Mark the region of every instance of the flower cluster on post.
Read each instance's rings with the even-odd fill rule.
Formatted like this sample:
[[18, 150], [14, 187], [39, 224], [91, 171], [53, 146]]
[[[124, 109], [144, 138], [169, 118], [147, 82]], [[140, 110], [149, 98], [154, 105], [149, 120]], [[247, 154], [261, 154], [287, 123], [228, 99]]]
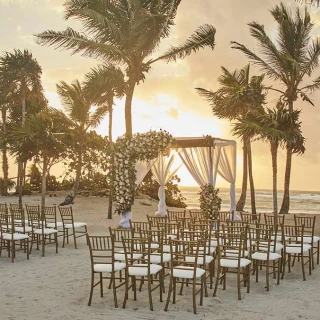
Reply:
[[200, 192], [198, 193], [200, 196], [200, 208], [205, 214], [208, 218], [212, 219], [217, 218], [219, 212], [221, 208], [221, 199], [218, 195], [219, 191], [219, 189], [215, 189], [211, 184], [207, 184], [203, 186], [202, 185]]
[[150, 131], [146, 133], [138, 133], [129, 138], [125, 136], [118, 138], [114, 146], [114, 182], [113, 187], [114, 193], [113, 195], [115, 203], [115, 212], [119, 214], [131, 211], [131, 206], [133, 205], [136, 186], [135, 182], [136, 178], [136, 173], [135, 166], [138, 161], [147, 161], [156, 158], [161, 154], [165, 155], [169, 154], [171, 145], [173, 144], [174, 140], [171, 134], [163, 130], [158, 131]]

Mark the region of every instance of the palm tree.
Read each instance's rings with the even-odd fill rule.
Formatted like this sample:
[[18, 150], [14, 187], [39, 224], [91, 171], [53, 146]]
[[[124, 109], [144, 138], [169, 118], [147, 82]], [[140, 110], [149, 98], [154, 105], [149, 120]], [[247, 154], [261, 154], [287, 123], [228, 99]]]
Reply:
[[215, 48], [215, 28], [210, 25], [204, 25], [200, 27], [180, 46], [173, 46], [157, 58], [152, 58], [162, 39], [170, 36], [170, 30], [173, 25], [181, 0], [100, 0], [66, 0], [65, 5], [65, 19], [74, 18], [83, 23], [85, 33], [81, 33], [69, 28], [64, 31], [59, 32], [48, 30], [37, 35], [37, 42], [42, 45], [51, 45], [57, 48], [69, 49], [74, 53], [80, 53], [84, 56], [100, 59], [105, 62], [124, 66], [127, 78], [125, 109], [126, 132], [127, 136], [132, 137], [132, 102], [135, 86], [145, 79], [145, 75], [150, 69], [153, 63], [160, 61], [168, 62], [183, 58], [206, 47]]
[[277, 153], [279, 146], [282, 147], [292, 143], [294, 152], [299, 154], [304, 153], [305, 149], [304, 144], [305, 140], [301, 133], [301, 123], [299, 120], [300, 111], [294, 110], [292, 114], [280, 103], [275, 109], [270, 109], [266, 108], [263, 113], [257, 116], [253, 116], [252, 114], [248, 114], [244, 120], [236, 124], [235, 125], [233, 130], [235, 134], [242, 135], [245, 133], [253, 137], [257, 135], [258, 139], [270, 142], [270, 147], [272, 162], [273, 186], [273, 211], [276, 217], [278, 213], [277, 194]]
[[[42, 70], [36, 59], [34, 59], [31, 53], [27, 50], [22, 51], [16, 48], [13, 52], [14, 53], [6, 52], [0, 57], [0, 81], [9, 84], [10, 86], [14, 85], [19, 94], [21, 103], [21, 120], [23, 126], [26, 118], [26, 96], [28, 91], [40, 93], [42, 92], [41, 78]], [[22, 205], [22, 191], [24, 171], [23, 163], [19, 162], [18, 165], [18, 174], [19, 204]]]
[[309, 4], [311, 5], [315, 5], [319, 7], [320, 5], [320, 0], [296, 0], [296, 2], [301, 3]]
[[83, 160], [84, 142], [85, 136], [90, 128], [95, 128], [100, 122], [103, 114], [98, 115], [91, 113], [91, 108], [93, 103], [89, 94], [85, 90], [78, 80], [76, 80], [70, 85], [63, 81], [59, 84], [57, 84], [57, 91], [68, 117], [70, 129], [72, 130], [72, 134], [75, 152], [77, 153], [76, 174], [74, 184], [70, 195], [75, 199], [79, 185], [81, 174]]
[[[313, 26], [309, 13], [306, 9], [303, 17], [298, 8], [294, 17], [287, 8], [282, 3], [272, 8], [271, 13], [278, 26], [278, 37], [269, 37], [266, 33], [263, 25], [256, 22], [249, 23], [250, 33], [257, 42], [260, 48], [261, 55], [257, 54], [244, 45], [237, 42], [233, 42], [233, 48], [240, 50], [248, 57], [251, 62], [260, 67], [260, 70], [264, 73], [271, 79], [278, 82], [284, 86], [285, 90], [270, 88], [281, 94], [281, 100], [292, 115], [294, 108], [294, 102], [300, 97], [307, 102], [312, 103], [306, 92], [312, 92], [320, 88], [320, 77], [316, 78], [311, 85], [301, 86], [306, 76], [311, 76], [312, 73], [319, 64], [320, 46], [320, 41], [318, 38], [311, 42], [310, 37]], [[290, 204], [290, 199], [289, 192], [291, 171], [292, 151], [288, 146], [286, 165], [284, 187], [284, 196], [280, 213], [288, 213]], [[273, 43], [272, 39], [277, 39]]]
[[[222, 66], [222, 74], [218, 80], [221, 87], [215, 92], [210, 91], [202, 88], [196, 88], [199, 94], [205, 98], [210, 104], [212, 108], [213, 114], [219, 118], [228, 119], [231, 121], [241, 122], [248, 113], [257, 113], [261, 112], [265, 99], [262, 82], [263, 80], [263, 76], [254, 76], [250, 78], [250, 64], [239, 70], [231, 72]], [[243, 144], [243, 171], [242, 192], [236, 208], [237, 211], [243, 211], [246, 198], [248, 171], [249, 169], [249, 175], [251, 194], [252, 213], [255, 214], [255, 203], [254, 184], [252, 172], [252, 164], [250, 136], [245, 134], [242, 136]]]
[[86, 75], [85, 88], [88, 93], [92, 98], [93, 103], [98, 106], [94, 117], [99, 118], [109, 112], [109, 123], [108, 134], [110, 145], [110, 159], [109, 168], [110, 166], [109, 175], [110, 175], [109, 194], [108, 219], [112, 219], [112, 200], [113, 194], [112, 190], [113, 180], [113, 143], [112, 134], [113, 112], [114, 97], [121, 98], [125, 92], [125, 81], [123, 72], [118, 68], [113, 65], [101, 65], [96, 68], [90, 70], [92, 71]]
[[63, 112], [50, 108], [37, 114], [28, 116], [25, 123], [22, 127], [16, 124], [14, 125], [10, 134], [14, 139], [14, 142], [11, 149], [12, 153], [16, 154], [21, 161], [34, 159], [36, 163], [42, 165], [41, 176], [41, 206], [45, 207], [46, 179], [52, 165], [60, 161], [66, 146], [62, 139], [65, 136], [68, 122]]

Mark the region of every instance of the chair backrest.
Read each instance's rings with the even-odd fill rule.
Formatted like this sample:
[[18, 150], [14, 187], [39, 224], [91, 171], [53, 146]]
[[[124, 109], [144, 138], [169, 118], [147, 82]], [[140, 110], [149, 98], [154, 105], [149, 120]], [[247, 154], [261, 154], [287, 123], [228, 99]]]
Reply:
[[159, 221], [160, 222], [168, 222], [168, 217], [166, 216], [151, 216], [147, 215], [147, 218], [150, 225], [150, 228], [156, 228]]
[[167, 214], [169, 222], [170, 221], [175, 221], [177, 217], [182, 218], [186, 217], [186, 210], [171, 210], [167, 209]]
[[18, 227], [22, 228], [21, 232], [24, 233], [25, 233], [25, 229], [26, 225], [25, 220], [25, 214], [23, 209], [11, 209], [10, 207], [10, 213], [11, 223], [12, 233], [15, 233], [15, 228]]
[[114, 268], [114, 250], [112, 245], [112, 241], [113, 235], [103, 236], [91, 236], [87, 234], [87, 242], [89, 247], [91, 262], [92, 269], [93, 269], [95, 264], [108, 264], [112, 263], [112, 268]]
[[163, 254], [162, 256], [163, 251], [163, 247], [164, 243], [163, 238], [164, 240], [164, 230], [160, 229], [158, 230], [140, 230], [140, 238], [151, 239], [151, 253], [156, 254], [154, 253], [158, 253], [160, 254], [159, 257], [160, 258], [159, 263], [162, 264], [163, 262]]
[[9, 208], [12, 209], [22, 209], [22, 205], [18, 204], [9, 203]]
[[275, 216], [272, 214], [266, 214], [265, 212], [264, 216], [265, 224], [272, 225], [280, 225], [280, 226], [284, 224], [285, 220], [285, 215], [279, 215]]
[[295, 224], [296, 226], [300, 226], [304, 225], [304, 235], [308, 235], [312, 237], [312, 243], [314, 242], [313, 239], [315, 230], [316, 220], [316, 216], [309, 216], [309, 217], [297, 215], [298, 214], [294, 214], [294, 218]]
[[176, 222], [180, 224], [182, 228], [188, 229], [186, 228], [188, 228], [190, 223], [195, 223], [195, 219], [190, 217], [176, 217]]
[[4, 213], [8, 212], [7, 204], [5, 202], [4, 204], [0, 203], [0, 214], [1, 212]]
[[11, 232], [12, 228], [12, 223], [11, 214], [8, 213], [8, 211], [0, 210], [0, 235], [3, 233], [1, 232], [6, 233]]
[[54, 229], [57, 229], [57, 217], [56, 206], [47, 206], [43, 207], [43, 215], [45, 223], [46, 228], [50, 222], [50, 227], [54, 226]]
[[200, 210], [189, 210], [189, 216], [195, 220], [196, 221], [203, 219], [207, 218], [206, 217], [204, 213], [205, 212], [203, 212]]
[[109, 234], [113, 236], [112, 240], [112, 244], [115, 252], [124, 250], [123, 249], [122, 242], [122, 238], [134, 238], [134, 236], [135, 230], [131, 228], [113, 228], [109, 227]]
[[278, 233], [277, 232], [277, 225], [275, 226], [275, 230], [272, 225], [271, 227], [267, 225], [257, 225], [257, 227], [248, 227], [248, 233], [250, 236], [250, 250], [251, 254], [255, 253], [256, 252], [267, 253], [268, 257], [270, 252], [276, 252], [276, 241], [277, 239], [273, 236]]
[[149, 222], [143, 221], [132, 221], [130, 218], [129, 222], [130, 224], [130, 228], [135, 230], [136, 233], [139, 233], [141, 229], [142, 230], [150, 230], [150, 226]]
[[174, 238], [179, 238], [179, 232], [181, 228], [181, 227], [180, 223], [176, 222], [158, 222], [157, 225], [157, 229], [159, 230], [163, 230], [164, 234], [164, 238], [168, 240], [170, 237], [170, 235], [174, 235], [176, 237]]
[[40, 205], [25, 205], [26, 210], [29, 222], [32, 226], [38, 226], [40, 225], [41, 215], [41, 210]]
[[[303, 254], [303, 248], [302, 243], [308, 242], [309, 241], [304, 241], [305, 234], [304, 233], [304, 225], [281, 225], [282, 233], [282, 244], [283, 242], [285, 248], [292, 246], [296, 246], [296, 244], [300, 244], [301, 246], [301, 254]], [[308, 234], [307, 237], [309, 237]]]
[[218, 218], [221, 220], [219, 221], [225, 222], [229, 220], [230, 220], [230, 211], [219, 211], [218, 216]]
[[65, 224], [72, 224], [73, 226], [74, 222], [73, 211], [72, 206], [62, 206], [64, 207], [59, 206], [58, 208], [60, 213], [61, 219], [64, 225]]
[[253, 225], [257, 223], [260, 223], [261, 217], [261, 213], [255, 214], [240, 212], [241, 219], [242, 221], [247, 223]]

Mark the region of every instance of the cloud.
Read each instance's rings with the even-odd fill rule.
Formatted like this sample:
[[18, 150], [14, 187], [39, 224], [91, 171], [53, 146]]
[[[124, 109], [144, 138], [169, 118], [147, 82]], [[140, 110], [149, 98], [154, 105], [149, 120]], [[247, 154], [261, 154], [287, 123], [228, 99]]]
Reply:
[[170, 108], [166, 113], [172, 118], [176, 120], [180, 119], [179, 118], [179, 113], [177, 109], [175, 108]]

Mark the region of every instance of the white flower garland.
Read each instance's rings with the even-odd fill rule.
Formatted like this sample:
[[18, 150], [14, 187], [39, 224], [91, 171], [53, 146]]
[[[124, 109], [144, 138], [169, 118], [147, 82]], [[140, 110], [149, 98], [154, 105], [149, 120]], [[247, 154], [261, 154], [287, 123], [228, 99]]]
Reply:
[[200, 207], [201, 211], [205, 213], [206, 217], [210, 219], [216, 219], [221, 208], [221, 199], [218, 195], [219, 189], [215, 189], [212, 185], [208, 184], [204, 185], [206, 186], [201, 187], [201, 191], [198, 193], [200, 196]]
[[150, 131], [146, 133], [138, 133], [129, 138], [125, 136], [118, 138], [114, 146], [114, 185], [113, 185], [115, 205], [115, 212], [121, 214], [130, 211], [134, 201], [134, 195], [136, 188], [135, 179], [136, 181], [136, 174], [135, 165], [138, 160], [147, 161], [156, 158], [160, 154], [167, 155], [170, 151], [170, 147], [174, 141], [172, 135], [165, 131], [161, 130], [158, 132], [154, 131]]

